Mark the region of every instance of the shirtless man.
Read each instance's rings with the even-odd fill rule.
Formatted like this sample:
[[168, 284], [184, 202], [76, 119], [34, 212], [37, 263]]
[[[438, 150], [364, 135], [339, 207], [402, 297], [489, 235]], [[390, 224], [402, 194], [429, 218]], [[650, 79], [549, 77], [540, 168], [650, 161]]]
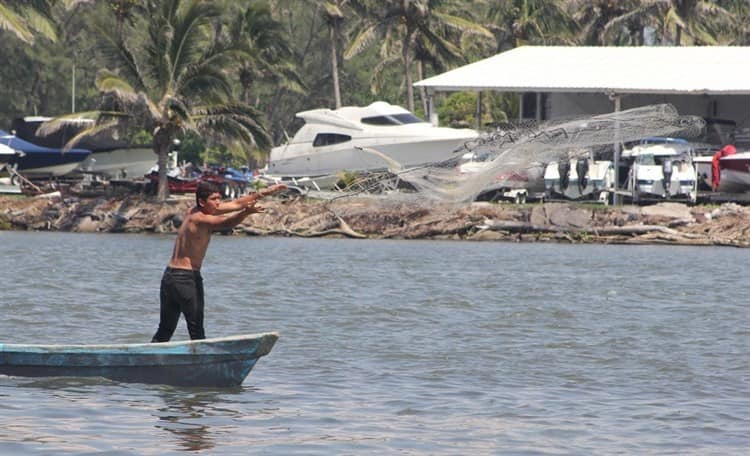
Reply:
[[[256, 207], [256, 203], [264, 196], [286, 189], [286, 185], [278, 184], [228, 202], [222, 202], [218, 186], [208, 182], [201, 182], [196, 190], [196, 206], [188, 210], [178, 231], [171, 259], [162, 277], [160, 293], [160, 324], [151, 342], [168, 342], [175, 331], [181, 312], [185, 317], [189, 334], [191, 339], [205, 339], [203, 322], [204, 312], [204, 289], [200, 270], [213, 231], [233, 228], [251, 214], [264, 212], [262, 207]], [[229, 213], [233, 215], [223, 216]]]

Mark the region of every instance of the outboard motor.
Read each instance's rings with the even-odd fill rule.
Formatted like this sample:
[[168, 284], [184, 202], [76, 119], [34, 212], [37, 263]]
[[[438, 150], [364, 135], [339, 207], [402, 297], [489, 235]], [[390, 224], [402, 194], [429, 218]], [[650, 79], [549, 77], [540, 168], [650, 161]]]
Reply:
[[563, 191], [568, 188], [570, 166], [569, 161], [565, 160], [561, 160], [558, 165], [558, 170], [560, 178], [560, 190]]
[[588, 159], [579, 159], [576, 164], [576, 171], [578, 175], [578, 189], [580, 194], [583, 194], [583, 190], [587, 188], [588, 177], [589, 163]]

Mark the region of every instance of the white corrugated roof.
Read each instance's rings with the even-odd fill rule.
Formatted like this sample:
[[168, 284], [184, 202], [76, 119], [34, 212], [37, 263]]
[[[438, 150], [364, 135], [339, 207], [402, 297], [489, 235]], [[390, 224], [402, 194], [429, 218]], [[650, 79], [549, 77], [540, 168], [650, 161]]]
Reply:
[[415, 83], [415, 85], [442, 91], [473, 90], [563, 92], [694, 94], [750, 94], [750, 47], [729, 47], [717, 46], [695, 47], [593, 47], [523, 46]]

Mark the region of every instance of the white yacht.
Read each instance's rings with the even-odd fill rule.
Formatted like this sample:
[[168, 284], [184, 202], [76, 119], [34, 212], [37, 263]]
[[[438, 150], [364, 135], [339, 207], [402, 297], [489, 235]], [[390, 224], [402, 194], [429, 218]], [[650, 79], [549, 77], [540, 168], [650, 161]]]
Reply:
[[342, 171], [380, 171], [411, 167], [444, 161], [456, 156], [457, 150], [467, 142], [479, 136], [475, 130], [437, 127], [420, 119], [404, 108], [384, 102], [376, 102], [364, 107], [344, 107], [338, 110], [318, 109], [296, 113], [305, 123], [288, 143], [272, 149], [267, 174], [284, 179], [314, 179], [333, 176]]

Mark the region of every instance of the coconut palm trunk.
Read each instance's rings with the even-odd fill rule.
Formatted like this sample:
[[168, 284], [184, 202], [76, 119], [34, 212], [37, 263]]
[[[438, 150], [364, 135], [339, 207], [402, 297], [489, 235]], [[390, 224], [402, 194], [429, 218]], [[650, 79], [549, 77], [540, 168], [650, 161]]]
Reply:
[[338, 71], [338, 54], [336, 42], [338, 33], [337, 34], [338, 22], [335, 22], [329, 26], [329, 35], [331, 46], [331, 57], [332, 77], [336, 110], [342, 107]]
[[412, 47], [414, 31], [408, 29], [403, 41], [402, 55], [404, 64], [404, 78], [406, 86], [408, 109], [410, 112], [414, 112], [414, 92], [412, 84], [411, 66], [412, 62]]

